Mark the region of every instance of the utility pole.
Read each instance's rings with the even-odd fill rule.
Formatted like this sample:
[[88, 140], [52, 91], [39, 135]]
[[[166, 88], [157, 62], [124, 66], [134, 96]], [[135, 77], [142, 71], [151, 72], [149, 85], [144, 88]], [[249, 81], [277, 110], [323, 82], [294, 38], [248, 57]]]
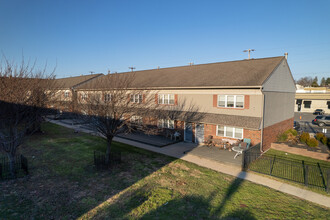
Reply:
[[242, 51], [244, 52], [248, 52], [248, 60], [250, 60], [250, 53], [251, 51], [255, 51], [255, 49], [250, 49]]
[[134, 67], [127, 67], [132, 70], [131, 71], [132, 73], [134, 69], [137, 69]]

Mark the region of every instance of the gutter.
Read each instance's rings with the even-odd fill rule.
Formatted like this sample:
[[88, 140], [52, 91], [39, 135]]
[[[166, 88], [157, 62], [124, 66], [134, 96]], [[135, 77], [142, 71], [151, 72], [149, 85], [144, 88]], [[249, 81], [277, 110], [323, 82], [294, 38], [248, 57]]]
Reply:
[[265, 107], [265, 94], [263, 92], [263, 88], [259, 89], [261, 90], [262, 96], [262, 114], [261, 129], [261, 141], [260, 148], [260, 152], [263, 152], [263, 137], [264, 123]]
[[[147, 87], [141, 88], [143, 87], [137, 88], [123, 88], [121, 89], [128, 90], [174, 90], [193, 89], [262, 89], [262, 86], [197, 86], [193, 87]], [[76, 90], [93, 91], [107, 90], [111, 88], [92, 89], [76, 88]]]

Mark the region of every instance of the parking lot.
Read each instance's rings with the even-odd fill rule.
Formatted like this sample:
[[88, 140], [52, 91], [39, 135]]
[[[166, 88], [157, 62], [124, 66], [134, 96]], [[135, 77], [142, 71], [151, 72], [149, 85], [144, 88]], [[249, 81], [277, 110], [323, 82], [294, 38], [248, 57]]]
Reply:
[[302, 131], [305, 132], [312, 133], [316, 133], [323, 132], [323, 128], [324, 129], [328, 130], [326, 132], [327, 137], [330, 137], [330, 126], [319, 127], [319, 126], [312, 123], [312, 122], [315, 118], [318, 115], [314, 115], [311, 113], [307, 113], [295, 112], [294, 115], [294, 120], [298, 122], [299, 122]]

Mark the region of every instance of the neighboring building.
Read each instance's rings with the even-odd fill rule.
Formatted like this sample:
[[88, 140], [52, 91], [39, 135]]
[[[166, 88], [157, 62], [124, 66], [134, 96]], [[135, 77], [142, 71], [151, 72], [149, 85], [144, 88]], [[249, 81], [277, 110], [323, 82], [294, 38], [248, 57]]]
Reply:
[[326, 113], [330, 114], [330, 89], [325, 87], [309, 87], [305, 88], [298, 85], [297, 88], [295, 98], [295, 104], [294, 111], [297, 112], [308, 112], [312, 113], [313, 112], [317, 109], [323, 109]]
[[[157, 125], [162, 128], [183, 130], [184, 141], [200, 143], [211, 134], [214, 138], [235, 140], [237, 139], [250, 138], [253, 145], [262, 142], [263, 150], [268, 149], [271, 142], [276, 141], [277, 135], [286, 130], [293, 127], [295, 86], [287, 61], [284, 56], [279, 57], [234, 61], [187, 66], [120, 73], [124, 75], [135, 74], [131, 87], [142, 91], [149, 90], [155, 97], [155, 109], [159, 105], [174, 106], [189, 102], [198, 107], [198, 112], [202, 117], [197, 121], [183, 121], [178, 118], [174, 120], [158, 119]], [[91, 81], [75, 87], [78, 97], [83, 98], [88, 93], [94, 91], [106, 91], [110, 87], [101, 83], [108, 75], [104, 75]], [[140, 103], [143, 97], [131, 96], [132, 101]], [[189, 106], [186, 104], [181, 111], [189, 111]], [[135, 118], [140, 123], [148, 123], [141, 118]]]
[[55, 101], [53, 106], [49, 106], [52, 108], [55, 108], [61, 111], [66, 111], [68, 112], [73, 111], [73, 105], [75, 98], [74, 88], [87, 82], [103, 75], [104, 74], [92, 74], [90, 75], [84, 75], [73, 77], [62, 78], [56, 79], [54, 81], [52, 90], [55, 90], [54, 94], [56, 102]]

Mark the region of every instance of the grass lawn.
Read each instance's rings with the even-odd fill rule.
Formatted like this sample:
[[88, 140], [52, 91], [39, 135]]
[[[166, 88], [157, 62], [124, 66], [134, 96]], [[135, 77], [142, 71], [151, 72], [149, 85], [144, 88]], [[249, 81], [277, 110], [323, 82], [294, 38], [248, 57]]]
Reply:
[[321, 166], [325, 166], [330, 167], [330, 162], [325, 161], [303, 156], [295, 154], [287, 153], [286, 152], [272, 149], [270, 149], [264, 154], [269, 155], [274, 155], [279, 156], [286, 159], [291, 160], [298, 161], [296, 160], [302, 161], [302, 160], [308, 163], [312, 163], [315, 164], [319, 163]]
[[[325, 188], [327, 184], [327, 172], [330, 168], [330, 163], [326, 161], [311, 158], [293, 154], [288, 153], [281, 151], [270, 149], [264, 154], [265, 156], [258, 159], [249, 165], [249, 169], [256, 172], [268, 175], [279, 178], [281, 178], [277, 180], [286, 180], [285, 182], [310, 190], [329, 196], [330, 195], [325, 192]], [[303, 185], [305, 182], [305, 174], [308, 182], [308, 187]], [[306, 169], [304, 165], [308, 166], [307, 171]]]
[[135, 219], [139, 218], [148, 219], [217, 219], [221, 218], [230, 219], [327, 219], [329, 215], [329, 209], [319, 206], [260, 185], [245, 181], [198, 166], [194, 164], [115, 142], [113, 147], [122, 151], [122, 163], [109, 171], [96, 172], [93, 167], [93, 150], [105, 151], [105, 142], [100, 138], [81, 133], [75, 134], [72, 130], [48, 123], [44, 123], [43, 128], [46, 134], [37, 134], [31, 137], [20, 151], [29, 159], [30, 175], [26, 178], [22, 178], [17, 180], [0, 182], [0, 219]]

